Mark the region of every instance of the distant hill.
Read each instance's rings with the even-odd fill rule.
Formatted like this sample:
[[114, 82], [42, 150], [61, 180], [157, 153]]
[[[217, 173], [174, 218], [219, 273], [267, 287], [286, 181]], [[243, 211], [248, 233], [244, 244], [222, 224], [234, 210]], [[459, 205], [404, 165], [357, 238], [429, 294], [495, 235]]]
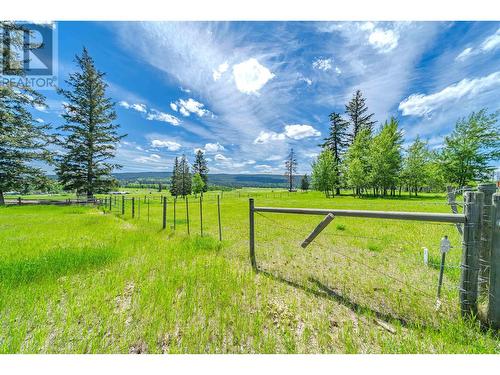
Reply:
[[[265, 187], [286, 188], [287, 184], [285, 176], [281, 175], [259, 174], [209, 174], [209, 185], [232, 187]], [[117, 173], [113, 174], [120, 182], [122, 184], [148, 184], [169, 183], [171, 172], [126, 172], [122, 173]], [[300, 175], [294, 177], [295, 187], [298, 187], [302, 176]]]

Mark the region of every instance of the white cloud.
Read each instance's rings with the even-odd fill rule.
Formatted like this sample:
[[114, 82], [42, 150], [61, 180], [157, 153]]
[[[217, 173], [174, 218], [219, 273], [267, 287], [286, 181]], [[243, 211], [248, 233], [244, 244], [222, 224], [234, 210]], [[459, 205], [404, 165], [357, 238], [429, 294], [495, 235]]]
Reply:
[[151, 144], [153, 147], [166, 148], [170, 151], [175, 151], [179, 150], [182, 146], [179, 143], [172, 141], [159, 140], [155, 139], [156, 140], [152, 140]]
[[204, 104], [193, 99], [191, 98], [186, 100], [180, 99], [174, 103], [170, 103], [170, 107], [175, 111], [179, 111], [183, 116], [188, 117], [192, 112], [201, 117], [211, 112], [205, 109], [204, 108]]
[[34, 108], [39, 111], [42, 112], [46, 113], [48, 112], [47, 107], [46, 105], [38, 104], [34, 104]]
[[216, 143], [207, 143], [204, 148], [204, 152], [205, 151], [209, 153], [214, 153], [219, 151], [223, 151], [226, 149], [218, 142]]
[[495, 33], [484, 40], [480, 47], [480, 50], [484, 52], [488, 52], [494, 49], [500, 45], [500, 27]]
[[497, 48], [500, 44], [500, 28], [498, 28], [495, 33], [489, 36], [481, 43], [477, 49], [469, 47], [463, 50], [460, 54], [456, 56], [455, 60], [459, 61], [463, 61], [472, 56], [480, 54], [489, 52]]
[[438, 92], [429, 95], [419, 94], [413, 94], [401, 102], [398, 108], [404, 116], [413, 115], [420, 116], [424, 116], [448, 103], [470, 95], [476, 95], [497, 85], [500, 85], [500, 70], [487, 76], [479, 78], [471, 79], [466, 78], [456, 83], [449, 86]]
[[313, 60], [312, 67], [315, 69], [325, 71], [332, 69], [332, 62], [330, 58], [326, 59], [319, 58], [314, 61]]
[[215, 160], [221, 162], [227, 162], [231, 161], [231, 158], [228, 158], [221, 154], [216, 154], [214, 157]]
[[153, 109], [148, 114], [146, 118], [148, 120], [153, 120], [165, 122], [169, 123], [172, 125], [176, 126], [180, 125], [181, 121], [176, 117], [172, 115]]
[[260, 135], [255, 139], [253, 143], [256, 144], [262, 144], [267, 143], [270, 141], [284, 140], [286, 136], [282, 133], [278, 133], [271, 131], [262, 131], [258, 134]]
[[470, 47], [465, 49], [455, 58], [455, 60], [462, 61], [468, 58], [472, 51], [472, 47], [471, 49]]
[[152, 154], [148, 156], [141, 156], [134, 159], [136, 162], [144, 164], [155, 163], [161, 161], [161, 157], [159, 155], [155, 154]]
[[233, 76], [235, 80], [236, 86], [239, 91], [246, 94], [257, 94], [260, 89], [271, 79], [275, 76], [271, 71], [261, 64], [255, 58], [251, 58], [243, 62], [235, 65], [233, 65]]
[[216, 81], [221, 78], [222, 75], [228, 70], [229, 66], [229, 65], [226, 61], [218, 66], [218, 68], [213, 70], [213, 80]]
[[393, 49], [397, 47], [398, 43], [399, 36], [394, 30], [390, 29], [385, 30], [378, 28], [374, 28], [371, 32], [368, 38], [368, 42], [376, 49], [380, 52], [384, 53], [392, 51]]
[[321, 135], [321, 133], [310, 125], [305, 125], [295, 124], [293, 125], [286, 125], [285, 128], [284, 134], [289, 138], [291, 138], [297, 140], [310, 137], [319, 136]]
[[36, 118], [35, 121], [37, 121], [39, 123], [44, 123], [44, 120], [40, 118]]
[[283, 158], [283, 156], [281, 155], [272, 155], [267, 158], [264, 160], [271, 161], [275, 161], [282, 160]]
[[147, 111], [146, 106], [143, 104], [138, 103], [132, 104], [131, 104], [126, 101], [120, 101], [118, 104], [123, 107], [127, 109], [132, 109], [139, 112], [146, 113]]
[[286, 125], [283, 132], [279, 133], [272, 131], [261, 131], [258, 137], [254, 140], [254, 144], [263, 144], [267, 143], [271, 141], [280, 141], [289, 138], [296, 140], [298, 140], [310, 137], [320, 136], [322, 134], [317, 130], [309, 125], [293, 124], [295, 125]]
[[258, 164], [260, 165], [255, 165], [254, 168], [258, 173], [275, 173], [281, 171], [281, 169], [280, 168], [272, 167], [271, 165], [263, 164]]

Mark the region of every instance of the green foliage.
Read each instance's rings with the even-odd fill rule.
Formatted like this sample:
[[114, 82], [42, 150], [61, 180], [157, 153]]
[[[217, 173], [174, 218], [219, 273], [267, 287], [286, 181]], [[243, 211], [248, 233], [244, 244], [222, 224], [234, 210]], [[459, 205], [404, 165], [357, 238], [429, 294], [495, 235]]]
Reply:
[[477, 112], [472, 112], [467, 118], [463, 118], [456, 122], [455, 128], [451, 135], [445, 137], [444, 147], [439, 156], [440, 163], [445, 180], [460, 187], [464, 186], [471, 182], [483, 181], [491, 178], [494, 167], [491, 163], [500, 159], [500, 127], [498, 121], [499, 112], [488, 114], [485, 108]]
[[308, 175], [306, 174], [302, 177], [300, 185], [301, 186], [301, 190], [305, 191], [309, 190], [310, 185]]
[[[12, 190], [27, 190], [31, 187], [39, 188], [48, 182], [43, 171], [33, 165], [33, 161], [51, 161], [51, 155], [47, 147], [51, 139], [48, 133], [51, 125], [35, 120], [29, 109], [45, 106], [45, 98], [29, 87], [21, 84], [13, 84], [8, 81], [0, 86], [0, 206], [4, 203], [3, 193]], [[15, 35], [23, 28], [9, 22], [0, 22], [0, 29], [8, 31]], [[20, 47], [24, 41], [13, 37], [11, 41], [12, 45]], [[2, 47], [0, 65], [7, 54], [12, 52]]]
[[347, 153], [344, 166], [346, 179], [348, 185], [354, 188], [357, 195], [361, 194], [363, 189], [369, 186], [371, 182], [370, 182], [369, 178], [371, 170], [370, 168], [371, 136], [370, 130], [366, 128], [359, 131]]
[[201, 177], [203, 181], [203, 192], [206, 192], [208, 189], [208, 176], [209, 168], [208, 168], [206, 159], [205, 159], [203, 151], [199, 150], [198, 149], [195, 156], [195, 160], [193, 164], [193, 173], [195, 174], [199, 174]]
[[393, 116], [390, 121], [385, 123], [378, 134], [374, 136], [369, 153], [370, 181], [373, 188], [377, 190], [380, 189], [385, 196], [388, 189], [394, 190], [399, 182], [398, 178], [402, 162], [401, 146], [403, 137], [402, 133], [398, 128], [398, 122]]
[[171, 177], [170, 192], [172, 196], [176, 196], [180, 194], [180, 189], [181, 183], [180, 179], [181, 175], [180, 174], [178, 157], [175, 157], [172, 174]]
[[205, 184], [200, 174], [199, 173], [195, 173], [193, 176], [192, 181], [192, 190], [195, 195], [203, 192], [205, 188]]
[[357, 90], [353, 97], [350, 101], [346, 106], [346, 113], [349, 119], [349, 122], [352, 127], [351, 141], [353, 141], [361, 130], [365, 129], [369, 131], [370, 134], [373, 130], [373, 127], [376, 122], [372, 118], [374, 115], [374, 113], [367, 114], [368, 109], [366, 105], [366, 100], [363, 96], [360, 90]]
[[323, 192], [327, 197], [332, 196], [335, 189], [338, 183], [338, 178], [335, 167], [336, 165], [333, 155], [329, 150], [323, 150], [320, 154], [317, 159], [312, 165], [312, 185], [314, 189]]
[[94, 193], [109, 191], [115, 182], [111, 174], [114, 169], [120, 169], [120, 165], [109, 162], [114, 158], [118, 143], [124, 136], [117, 133], [118, 125], [113, 123], [117, 116], [114, 110], [114, 103], [106, 95], [107, 85], [104, 80], [104, 74], [96, 69], [93, 60], [84, 47], [81, 57], [76, 55], [76, 62], [80, 71], [70, 74], [66, 82], [70, 88], [69, 90], [59, 89], [58, 91], [68, 102], [65, 106], [65, 111], [62, 116], [66, 123], [58, 128], [63, 132], [60, 136], [59, 145], [64, 149], [64, 154], [58, 157], [56, 172], [61, 183], [65, 190], [85, 193], [88, 197], [92, 197]]
[[408, 148], [406, 152], [406, 157], [404, 158], [403, 169], [401, 175], [402, 182], [408, 186], [409, 190], [414, 192], [417, 196], [419, 188], [428, 182], [431, 172], [431, 153], [429, 150], [426, 142], [417, 137], [413, 143]]

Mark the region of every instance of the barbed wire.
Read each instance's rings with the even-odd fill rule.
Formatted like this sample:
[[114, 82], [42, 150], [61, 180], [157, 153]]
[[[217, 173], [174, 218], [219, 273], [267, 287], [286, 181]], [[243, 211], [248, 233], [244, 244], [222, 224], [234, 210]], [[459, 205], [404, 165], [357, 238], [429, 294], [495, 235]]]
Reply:
[[[379, 274], [408, 287], [410, 289], [427, 297], [434, 299], [436, 295], [432, 295], [429, 293], [408, 283], [408, 281], [402, 280], [395, 276], [388, 273], [382, 271], [359, 260], [341, 252], [337, 251], [333, 249], [329, 245], [328, 247], [317, 240], [315, 240], [314, 244], [327, 251], [329, 251], [352, 261], [361, 265], [375, 273]], [[272, 219], [265, 215], [259, 212], [255, 212], [260, 216], [272, 222], [283, 229], [290, 230], [295, 232], [297, 228], [292, 228], [281, 223], [276, 220]]]

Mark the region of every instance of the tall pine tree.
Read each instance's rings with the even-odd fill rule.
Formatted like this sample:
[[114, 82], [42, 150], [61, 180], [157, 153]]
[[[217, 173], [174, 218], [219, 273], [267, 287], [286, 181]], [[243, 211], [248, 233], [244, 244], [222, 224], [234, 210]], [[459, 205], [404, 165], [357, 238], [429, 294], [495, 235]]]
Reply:
[[[32, 115], [29, 108], [44, 106], [44, 97], [29, 87], [18, 83], [14, 84], [7, 80], [0, 87], [0, 205], [4, 205], [4, 192], [12, 190], [24, 190], [28, 187], [44, 187], [47, 183], [47, 179], [41, 169], [32, 165], [33, 161], [41, 160], [50, 161], [51, 155], [47, 148], [51, 138], [47, 133], [50, 128], [48, 124], [37, 122]], [[2, 45], [0, 60], [0, 66], [5, 66], [12, 56], [12, 49], [7, 48], [8, 44], [22, 49], [24, 29], [10, 22], [0, 22], [1, 38], [9, 42]], [[22, 76], [23, 72], [11, 66], [11, 73]]]
[[[343, 119], [339, 113], [334, 112], [329, 115], [330, 123], [329, 136], [323, 140], [326, 141], [320, 146], [331, 151], [333, 155], [335, 163], [335, 172], [337, 176], [337, 181], [340, 181], [340, 176], [341, 172], [340, 167], [341, 159], [345, 152], [349, 144], [349, 136], [348, 131], [349, 123]], [[340, 195], [340, 187], [336, 186], [336, 194]]]
[[293, 148], [292, 148], [285, 163], [285, 175], [287, 178], [288, 185], [288, 189], [290, 192], [293, 191], [293, 184], [294, 176], [297, 171], [297, 162]]
[[111, 174], [114, 169], [118, 169], [122, 166], [109, 161], [115, 157], [117, 144], [125, 135], [118, 135], [119, 125], [113, 123], [117, 116], [114, 110], [114, 103], [106, 95], [107, 84], [103, 80], [104, 73], [97, 70], [92, 59], [84, 47], [81, 57], [76, 55], [76, 63], [80, 70], [69, 75], [69, 79], [65, 81], [69, 87], [68, 91], [62, 88], [57, 91], [69, 102], [65, 106], [65, 112], [62, 116], [66, 123], [57, 129], [64, 131], [59, 142], [65, 152], [58, 160], [56, 171], [59, 179], [65, 190], [75, 190], [79, 193], [85, 193], [89, 199], [94, 193], [108, 191], [115, 182]]
[[203, 188], [203, 192], [206, 192], [208, 189], [208, 173], [209, 169], [208, 168], [206, 159], [205, 159], [203, 151], [199, 150], [198, 149], [195, 156], [195, 160], [193, 164], [193, 174], [194, 174], [198, 173], [202, 179], [204, 183]]
[[178, 176], [178, 184], [179, 189], [178, 193], [184, 197], [191, 194], [192, 190], [192, 178], [189, 165], [185, 155], [183, 155], [179, 163]]
[[350, 101], [346, 106], [346, 113], [349, 119], [349, 122], [352, 128], [351, 142], [355, 139], [360, 130], [367, 129], [371, 134], [373, 131], [373, 127], [376, 121], [372, 120], [374, 113], [367, 114], [368, 110], [366, 104], [366, 100], [363, 96], [360, 90], [357, 90], [353, 97]]
[[179, 164], [178, 157], [175, 157], [171, 180], [170, 192], [172, 196], [176, 196], [179, 195]]

